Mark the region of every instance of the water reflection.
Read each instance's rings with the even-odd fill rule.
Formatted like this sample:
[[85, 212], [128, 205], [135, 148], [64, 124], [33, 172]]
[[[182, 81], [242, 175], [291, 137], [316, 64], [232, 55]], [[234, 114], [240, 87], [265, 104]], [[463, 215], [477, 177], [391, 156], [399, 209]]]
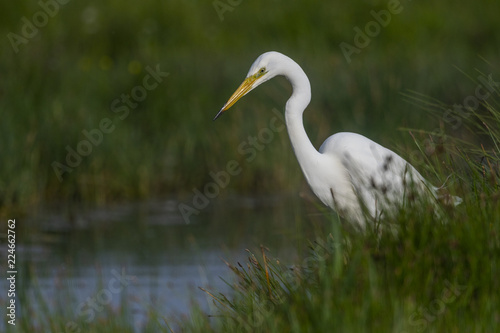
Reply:
[[[17, 254], [20, 284], [28, 300], [36, 299], [39, 291], [50, 311], [72, 322], [91, 321], [105, 314], [108, 304], [115, 310], [125, 304], [132, 315], [137, 329], [145, 322], [151, 309], [168, 318], [187, 315], [194, 301], [209, 313], [212, 302], [198, 287], [224, 292], [228, 292], [229, 288], [220, 278], [231, 281], [233, 277], [221, 258], [233, 263], [247, 261], [247, 248], [257, 252], [261, 243], [269, 248], [271, 257], [279, 257], [282, 262], [294, 262], [305, 248], [304, 236], [311, 238], [328, 220], [313, 207], [300, 197], [292, 195], [281, 195], [262, 198], [238, 197], [219, 199], [212, 205], [191, 218], [192, 223], [186, 224], [177, 209], [178, 202], [174, 200], [159, 200], [89, 210], [81, 207], [71, 207], [48, 209], [18, 223], [25, 223], [26, 227], [18, 239], [18, 250]], [[18, 316], [28, 315], [28, 308], [40, 306], [35, 304], [24, 304], [19, 300]], [[5, 303], [5, 295], [1, 295], [0, 299]]]

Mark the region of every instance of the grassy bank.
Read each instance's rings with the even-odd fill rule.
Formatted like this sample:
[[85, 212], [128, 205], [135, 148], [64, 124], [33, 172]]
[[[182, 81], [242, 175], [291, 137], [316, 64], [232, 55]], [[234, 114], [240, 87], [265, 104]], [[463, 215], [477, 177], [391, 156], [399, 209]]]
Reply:
[[[244, 163], [245, 157], [237, 152], [237, 146], [267, 126], [273, 107], [281, 111], [290, 89], [283, 79], [268, 84], [214, 124], [211, 119], [240, 82], [254, 59], [262, 52], [273, 49], [288, 54], [303, 66], [312, 81], [313, 100], [306, 116], [306, 125], [312, 141], [317, 146], [330, 134], [343, 130], [360, 132], [390, 147], [411, 145], [410, 135], [396, 130], [402, 127], [430, 128], [429, 118], [401, 98], [400, 92], [410, 89], [453, 103], [471, 93], [467, 82], [453, 65], [467, 70], [485, 65], [478, 54], [497, 64], [499, 39], [498, 2], [489, 1], [479, 7], [471, 1], [456, 7], [452, 1], [401, 2], [402, 10], [391, 16], [391, 21], [348, 61], [339, 47], [340, 42], [354, 44], [355, 27], [361, 28], [374, 19], [371, 11], [387, 10], [387, 2], [309, 3], [295, 1], [265, 4], [243, 2], [222, 13], [212, 2], [145, 1], [139, 5], [132, 2], [83, 3], [70, 1], [44, 20], [38, 13], [46, 11], [35, 0], [24, 4], [2, 3], [0, 30], [2, 37], [0, 99], [2, 118], [0, 125], [0, 202], [2, 212], [16, 207], [23, 211], [39, 203], [73, 201], [97, 203], [170, 194], [190, 196], [193, 188], [201, 188], [209, 179], [209, 172], [222, 170], [230, 159], [239, 161], [245, 167], [224, 192], [290, 191], [299, 188], [303, 180], [291, 150], [285, 131], [279, 133], [252, 163]], [[166, 75], [159, 81], [147, 81], [149, 89], [144, 89], [145, 77], [157, 68]], [[124, 95], [136, 96], [137, 101], [122, 99]], [[448, 15], [452, 5], [454, 15]]]
[[457, 332], [496, 330], [500, 322], [498, 310], [500, 300], [496, 291], [500, 286], [497, 278], [500, 250], [498, 203], [477, 209], [470, 201], [452, 215], [454, 224], [442, 225], [423, 211], [405, 212], [398, 221], [403, 231], [398, 239], [385, 235], [379, 239], [374, 234], [363, 237], [333, 232], [329, 235], [311, 242], [311, 250], [299, 265], [290, 266], [275, 259], [263, 259], [260, 253], [241, 266], [232, 266], [240, 282], [234, 286], [234, 296], [228, 298], [214, 291], [210, 291], [219, 310], [208, 313], [197, 313], [186, 322], [185, 332], [305, 332], [341, 331], [428, 332], [452, 331]]

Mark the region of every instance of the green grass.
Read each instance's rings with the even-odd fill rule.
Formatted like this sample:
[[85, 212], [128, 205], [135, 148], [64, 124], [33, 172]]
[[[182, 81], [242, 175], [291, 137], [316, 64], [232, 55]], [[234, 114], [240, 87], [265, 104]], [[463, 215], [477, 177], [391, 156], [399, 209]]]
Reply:
[[[499, 299], [495, 290], [499, 288], [498, 275], [499, 235], [499, 217], [498, 206], [484, 209], [485, 218], [470, 219], [467, 214], [476, 209], [467, 209], [454, 215], [456, 223], [443, 225], [433, 220], [431, 214], [424, 215], [420, 212], [405, 212], [400, 221], [403, 231], [398, 238], [385, 235], [378, 239], [376, 235], [358, 236], [332, 233], [312, 243], [310, 252], [301, 265], [291, 268], [275, 259], [257, 260], [253, 255], [243, 267], [231, 266], [240, 280], [234, 287], [234, 296], [228, 299], [212, 291], [220, 311], [202, 317], [198, 315], [187, 323], [186, 331], [195, 332], [209, 331], [220, 332], [242, 331], [283, 332], [319, 332], [333, 329], [337, 331], [384, 331], [388, 332], [451, 331], [489, 331], [498, 326], [500, 320], [498, 312]], [[266, 266], [269, 273], [269, 283], [266, 278]], [[486, 218], [494, 218], [495, 223], [491, 223]]]

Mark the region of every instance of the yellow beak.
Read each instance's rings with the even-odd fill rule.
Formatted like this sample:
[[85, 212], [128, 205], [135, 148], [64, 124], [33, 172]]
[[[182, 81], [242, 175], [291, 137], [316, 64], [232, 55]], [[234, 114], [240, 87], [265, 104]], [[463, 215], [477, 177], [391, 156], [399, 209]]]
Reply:
[[253, 76], [251, 76], [246, 78], [243, 82], [233, 94], [218, 113], [217, 114], [213, 120], [216, 120], [223, 112], [227, 110], [236, 103], [239, 99], [245, 95], [251, 90], [252, 90], [254, 82], [256, 81], [257, 77]]

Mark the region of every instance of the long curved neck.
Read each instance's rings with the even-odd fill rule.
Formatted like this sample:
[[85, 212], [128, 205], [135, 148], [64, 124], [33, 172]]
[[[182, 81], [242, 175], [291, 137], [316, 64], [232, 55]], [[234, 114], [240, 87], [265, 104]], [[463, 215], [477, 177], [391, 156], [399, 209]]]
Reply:
[[285, 75], [291, 84], [294, 91], [286, 104], [285, 118], [290, 139], [297, 159], [306, 177], [309, 178], [305, 170], [311, 170], [305, 166], [310, 163], [314, 163], [315, 157], [319, 153], [312, 144], [308, 137], [303, 124], [303, 112], [310, 102], [311, 96], [311, 90], [310, 83], [306, 75], [300, 66], [290, 59], [288, 66], [290, 69]]

